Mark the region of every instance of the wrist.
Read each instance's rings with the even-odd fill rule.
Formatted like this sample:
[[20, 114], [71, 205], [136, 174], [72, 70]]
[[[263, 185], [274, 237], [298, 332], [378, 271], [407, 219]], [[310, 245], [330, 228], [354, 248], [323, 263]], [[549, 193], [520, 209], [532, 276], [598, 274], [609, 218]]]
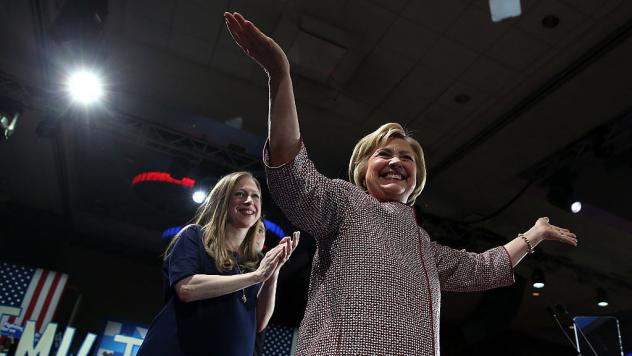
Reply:
[[523, 243], [526, 249], [528, 254], [530, 254], [534, 253], [534, 246], [530, 241], [523, 233], [519, 233], [516, 239], [521, 240], [521, 243]]
[[282, 69], [267, 71], [267, 72], [269, 79], [270, 85], [273, 87], [278, 87], [280, 83], [286, 80], [291, 80], [291, 77], [290, 73], [289, 68], [287, 69]]
[[541, 234], [538, 234], [533, 231], [533, 229], [531, 229], [524, 233], [523, 234], [529, 241], [532, 245], [533, 248], [535, 248], [542, 240]]
[[254, 283], [253, 284], [262, 282], [265, 280], [264, 275], [260, 270], [256, 270], [250, 273], [252, 273], [252, 279]]

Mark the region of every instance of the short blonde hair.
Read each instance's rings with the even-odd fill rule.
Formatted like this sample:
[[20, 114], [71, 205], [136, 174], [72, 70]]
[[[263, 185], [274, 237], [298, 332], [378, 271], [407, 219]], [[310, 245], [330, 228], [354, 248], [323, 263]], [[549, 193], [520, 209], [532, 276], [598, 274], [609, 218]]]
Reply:
[[383, 125], [373, 132], [365, 136], [355, 145], [349, 164], [349, 180], [357, 186], [367, 191], [366, 182], [366, 176], [368, 161], [369, 157], [379, 148], [385, 146], [391, 139], [400, 138], [406, 140], [411, 146], [413, 150], [417, 170], [416, 175], [416, 185], [408, 199], [407, 204], [412, 206], [415, 202], [416, 198], [420, 195], [424, 187], [426, 180], [426, 173], [424, 156], [422, 147], [399, 123], [388, 123]]

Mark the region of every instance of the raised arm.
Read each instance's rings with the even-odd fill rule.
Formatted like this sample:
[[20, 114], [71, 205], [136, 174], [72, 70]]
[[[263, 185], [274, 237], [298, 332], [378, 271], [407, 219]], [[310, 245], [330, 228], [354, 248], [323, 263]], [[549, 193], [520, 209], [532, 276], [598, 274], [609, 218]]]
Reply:
[[233, 38], [246, 54], [263, 67], [269, 76], [270, 92], [269, 139], [264, 156], [270, 193], [277, 204], [292, 223], [317, 239], [333, 237], [342, 216], [340, 212], [348, 207], [346, 203], [353, 186], [340, 180], [331, 180], [318, 172], [308, 156], [306, 150], [302, 144], [290, 75], [288, 58], [276, 42], [264, 34], [253, 24], [237, 13], [224, 13], [228, 28]]
[[229, 32], [237, 44], [241, 47], [243, 51], [263, 68], [269, 76], [269, 129], [268, 133], [271, 163], [274, 166], [279, 166], [293, 159], [300, 149], [300, 133], [298, 119], [290, 73], [289, 62], [284, 52], [276, 42], [262, 32], [251, 22], [247, 20], [239, 13], [226, 13], [224, 15]]

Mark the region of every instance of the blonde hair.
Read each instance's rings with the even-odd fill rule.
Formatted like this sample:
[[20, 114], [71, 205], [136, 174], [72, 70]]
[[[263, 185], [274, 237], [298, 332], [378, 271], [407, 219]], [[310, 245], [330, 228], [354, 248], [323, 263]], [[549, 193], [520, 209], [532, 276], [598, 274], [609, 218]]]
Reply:
[[254, 249], [256, 254], [257, 253], [261, 253], [261, 251], [256, 251], [256, 238], [255, 238], [260, 228], [262, 232], [263, 231], [265, 237], [265, 225], [262, 219], [260, 218], [251, 228], [248, 232], [248, 234], [253, 236], [247, 236], [246, 239], [250, 238], [253, 240], [252, 249]]
[[265, 233], [266, 230], [264, 222], [262, 218], [261, 218], [253, 225], [252, 229], [253, 230], [248, 232], [251, 233], [251, 232], [256, 235], [258, 229], [260, 229]]
[[[203, 242], [207, 254], [213, 258], [218, 270], [224, 272], [230, 271], [234, 266], [236, 262], [233, 256], [226, 246], [226, 230], [229, 223], [228, 212], [229, 201], [233, 191], [240, 180], [244, 178], [249, 178], [253, 180], [261, 193], [261, 187], [256, 178], [249, 172], [242, 171], [229, 174], [220, 179], [210, 192], [204, 203], [199, 207], [190, 225], [185, 226], [171, 241], [165, 252], [165, 259], [176, 241], [185, 230], [193, 224], [200, 225], [203, 236]], [[243, 273], [256, 270], [259, 262], [259, 256], [256, 251], [254, 238], [257, 224], [253, 224], [240, 246], [241, 258], [239, 265]]]
[[421, 193], [424, 187], [426, 179], [426, 173], [424, 156], [422, 147], [399, 123], [388, 123], [379, 127], [378, 129], [359, 140], [355, 146], [349, 164], [349, 180], [357, 186], [367, 191], [366, 182], [366, 175], [369, 157], [379, 148], [384, 146], [391, 140], [397, 138], [406, 140], [411, 146], [415, 155], [416, 171], [416, 186], [408, 198], [407, 205], [413, 205], [416, 199]]

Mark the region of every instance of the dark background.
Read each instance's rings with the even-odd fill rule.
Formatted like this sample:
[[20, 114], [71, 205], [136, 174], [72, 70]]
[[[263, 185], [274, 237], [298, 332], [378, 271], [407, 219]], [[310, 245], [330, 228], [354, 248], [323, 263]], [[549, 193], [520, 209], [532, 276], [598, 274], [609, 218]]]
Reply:
[[[493, 24], [486, 0], [326, 0], [248, 1], [143, 0], [107, 1], [0, 1], [0, 112], [7, 116], [20, 112], [15, 132], [7, 139], [0, 139], [0, 254], [2, 260], [65, 272], [71, 277], [57, 316], [62, 325], [69, 322], [79, 330], [79, 338], [89, 331], [100, 332], [106, 320], [122, 320], [148, 325], [162, 304], [161, 255], [166, 242], [160, 236], [165, 228], [187, 223], [195, 209], [189, 190], [164, 184], [131, 185], [131, 178], [144, 171], [166, 171], [177, 177], [192, 177], [202, 189], [227, 172], [245, 168], [266, 182], [259, 159], [267, 128], [267, 90], [265, 74], [234, 46], [223, 25], [222, 11], [240, 11], [275, 38], [289, 55], [304, 141], [318, 168], [327, 176], [344, 178], [351, 151], [358, 139], [386, 122], [397, 121], [412, 130], [425, 149], [429, 181], [415, 208], [433, 239], [456, 248], [479, 251], [508, 242], [542, 215], [578, 234], [579, 248], [544, 243], [516, 269], [517, 285], [484, 293], [443, 295], [441, 337], [443, 355], [569, 355], [573, 352], [547, 311], [547, 306], [563, 303], [572, 315], [614, 315], [620, 319], [624, 348], [630, 351], [632, 323], [632, 208], [632, 111], [632, 3], [624, 0], [522, 0], [522, 16]], [[300, 247], [280, 276], [275, 323], [297, 327], [303, 312], [314, 242], [305, 235]], [[106, 96], [99, 105], [84, 108], [71, 103], [64, 88], [65, 78], [77, 66], [97, 67], [106, 83]], [[264, 213], [288, 232], [294, 230], [265, 193]], [[539, 297], [532, 296], [531, 277], [536, 267], [544, 272], [546, 284]], [[609, 307], [596, 307], [596, 288], [607, 290]], [[569, 199], [582, 200], [583, 210], [577, 215], [568, 210]], [[267, 245], [274, 245], [277, 237], [268, 233]]]

